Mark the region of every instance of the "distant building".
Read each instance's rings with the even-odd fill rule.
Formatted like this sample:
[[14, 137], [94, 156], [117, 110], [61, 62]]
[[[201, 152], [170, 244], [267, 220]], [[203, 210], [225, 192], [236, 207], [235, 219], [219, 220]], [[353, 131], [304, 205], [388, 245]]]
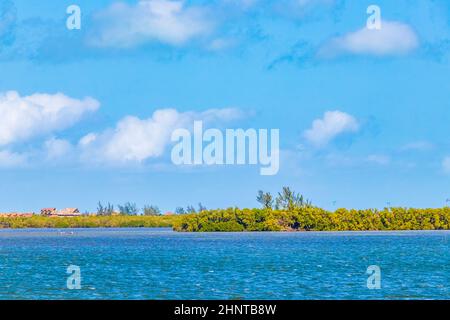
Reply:
[[50, 216], [56, 214], [56, 208], [44, 208], [42, 209], [41, 210], [41, 215], [44, 216]]
[[61, 217], [79, 216], [81, 215], [81, 214], [77, 208], [67, 208], [57, 211], [55, 215]]
[[55, 217], [69, 217], [80, 216], [81, 214], [77, 208], [67, 208], [59, 210], [55, 208], [43, 208], [45, 209], [41, 209], [41, 214], [42, 216]]

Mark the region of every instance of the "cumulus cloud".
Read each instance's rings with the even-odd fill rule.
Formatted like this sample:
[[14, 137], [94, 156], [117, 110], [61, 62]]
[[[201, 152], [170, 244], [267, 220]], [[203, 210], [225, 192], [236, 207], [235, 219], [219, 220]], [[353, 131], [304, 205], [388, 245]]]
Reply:
[[[199, 120], [203, 121], [205, 126], [214, 125], [219, 126], [227, 122], [243, 118], [247, 115], [236, 108], [226, 108], [224, 109], [211, 109], [201, 112], [180, 112], [175, 109], [160, 109], [155, 111], [151, 117], [143, 119], [133, 116], [127, 116], [118, 121], [115, 127], [108, 128], [100, 132], [92, 132], [85, 135], [76, 143], [54, 137], [47, 139], [40, 148], [33, 148], [26, 153], [16, 153], [8, 149], [0, 150], [0, 168], [6, 168], [15, 167], [32, 163], [40, 165], [48, 163], [75, 163], [119, 165], [135, 164], [142, 163], [151, 158], [156, 158], [164, 156], [167, 146], [171, 143], [171, 135], [174, 130], [180, 128], [192, 129], [194, 121]], [[16, 126], [9, 126], [8, 129], [0, 128], [0, 140], [3, 145], [28, 138], [35, 134], [53, 131], [67, 126], [69, 122], [74, 121], [73, 112], [61, 115], [57, 112], [62, 106], [66, 107], [71, 105], [69, 101], [75, 106], [86, 105], [79, 101], [68, 98], [62, 95], [55, 102], [52, 96], [46, 95], [32, 98], [33, 103], [27, 101], [27, 97], [21, 98], [15, 93], [7, 93], [0, 101], [0, 111], [6, 111], [12, 105], [28, 108], [32, 107], [39, 111], [30, 108], [30, 119], [23, 119], [27, 112], [20, 111], [16, 118], [26, 121], [26, 134], [21, 131], [16, 132]], [[54, 125], [57, 120], [63, 121], [64, 125]], [[10, 103], [14, 99], [19, 99], [21, 103]], [[96, 108], [98, 103], [88, 104], [92, 108]], [[41, 108], [50, 106], [50, 110], [42, 111]], [[31, 119], [40, 119], [35, 124]], [[8, 119], [14, 119], [8, 113]]]
[[419, 44], [418, 37], [411, 27], [405, 24], [398, 22], [383, 21], [381, 29], [379, 30], [364, 28], [333, 39], [326, 43], [319, 51], [319, 56], [328, 58], [343, 54], [368, 55], [380, 56], [401, 55], [409, 53], [417, 48]]
[[97, 30], [92, 36], [89, 42], [91, 45], [101, 47], [117, 47], [121, 48], [132, 47], [150, 41], [156, 41], [166, 44], [179, 46], [184, 44], [190, 40], [208, 34], [213, 28], [213, 22], [208, 16], [208, 12], [206, 8], [198, 6], [197, 7], [185, 5], [184, 1], [158, 0], [140, 0], [137, 4], [133, 5], [118, 2], [113, 4], [105, 10], [98, 13], [94, 20], [97, 25]]
[[357, 132], [359, 129], [359, 124], [357, 120], [352, 116], [346, 113], [339, 111], [326, 111], [322, 119], [317, 119], [312, 122], [312, 127], [304, 132], [304, 136], [308, 142], [316, 146], [317, 147], [321, 147], [326, 145], [332, 140], [339, 135], [345, 133]]
[[64, 129], [69, 127], [79, 120], [85, 113], [97, 110], [99, 106], [99, 102], [92, 98], [88, 97], [81, 100], [71, 98], [61, 93], [53, 94], [44, 94], [38, 93], [28, 96], [20, 96], [16, 91], [11, 91], [0, 95], [0, 146], [26, 140], [38, 135], [45, 134]]
[[69, 141], [62, 139], [58, 139], [53, 137], [45, 142], [44, 146], [46, 155], [49, 160], [58, 159], [59, 159], [67, 155], [71, 152], [73, 148], [71, 143]]
[[161, 157], [170, 141], [171, 135], [174, 130], [178, 128], [191, 128], [194, 120], [201, 120], [207, 123], [227, 121], [239, 118], [243, 116], [242, 112], [236, 109], [231, 108], [229, 109], [212, 109], [202, 112], [180, 112], [174, 109], [162, 109], [155, 111], [151, 117], [146, 119], [142, 119], [132, 116], [126, 117], [119, 121], [115, 127], [99, 133], [90, 133], [79, 140], [78, 146], [82, 155], [83, 161], [116, 164], [121, 164], [133, 162], [140, 163], [150, 158]]
[[448, 156], [444, 158], [442, 162], [442, 166], [443, 170], [446, 174], [450, 174], [450, 156]]

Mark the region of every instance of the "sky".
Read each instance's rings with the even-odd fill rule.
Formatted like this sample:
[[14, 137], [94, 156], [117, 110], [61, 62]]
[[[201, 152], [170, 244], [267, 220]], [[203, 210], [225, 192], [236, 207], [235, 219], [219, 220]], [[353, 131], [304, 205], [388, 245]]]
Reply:
[[[257, 190], [265, 190], [275, 194], [284, 186], [289, 186], [319, 206], [326, 208], [382, 208], [386, 206], [442, 207], [450, 197], [450, 2], [443, 0], [348, 1], [344, 0], [212, 0], [208, 1], [128, 0], [44, 0], [37, 2], [26, 0], [1, 0], [0, 8], [0, 211], [38, 211], [44, 207], [77, 207], [82, 211], [95, 211], [99, 201], [117, 204], [132, 202], [140, 206], [157, 205], [165, 212], [201, 202], [206, 208], [255, 207]], [[171, 132], [180, 127], [190, 127], [194, 121], [204, 121], [209, 128], [280, 129], [280, 168], [276, 175], [262, 176], [257, 165], [176, 166], [171, 160]], [[374, 12], [367, 10], [373, 4], [380, 9], [381, 29], [368, 29], [367, 22]], [[70, 28], [75, 13], [67, 8], [75, 4], [81, 12], [80, 28]]]

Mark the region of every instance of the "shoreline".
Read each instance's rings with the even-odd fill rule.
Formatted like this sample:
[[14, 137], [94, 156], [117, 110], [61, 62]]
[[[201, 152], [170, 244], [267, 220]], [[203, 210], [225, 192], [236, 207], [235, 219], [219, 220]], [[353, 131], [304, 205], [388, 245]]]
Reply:
[[206, 210], [199, 213], [190, 214], [168, 215], [106, 215], [66, 217], [49, 217], [37, 215], [22, 217], [0, 217], [0, 229], [51, 229], [112, 228], [170, 228], [177, 232], [282, 232], [289, 233], [323, 231], [337, 232], [360, 231], [409, 231], [450, 230], [450, 207], [431, 209], [395, 208], [358, 210], [338, 209], [332, 212], [316, 207], [304, 207], [290, 210], [256, 209], [241, 209], [235, 208], [212, 210]]
[[450, 233], [450, 229], [445, 229], [431, 230], [427, 229], [405, 230], [350, 230], [328, 231], [314, 231], [316, 230], [308, 231], [207, 231], [197, 232], [177, 231], [170, 227], [67, 227], [63, 228], [43, 227], [27, 227], [25, 228], [0, 228], [0, 233], [4, 232], [25, 231], [59, 231], [63, 230], [80, 231], [137, 231], [155, 231], [168, 232], [180, 234], [353, 234], [351, 235], [360, 234], [375, 234], [414, 233]]

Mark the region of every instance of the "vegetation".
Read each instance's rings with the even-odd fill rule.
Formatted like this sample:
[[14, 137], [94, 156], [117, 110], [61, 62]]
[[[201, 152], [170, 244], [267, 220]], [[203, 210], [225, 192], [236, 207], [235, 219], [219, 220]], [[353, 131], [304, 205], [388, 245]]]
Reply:
[[264, 209], [268, 209], [273, 207], [273, 201], [274, 203], [273, 196], [268, 192], [263, 192], [261, 189], [259, 192], [258, 190], [257, 200], [262, 206]]
[[339, 209], [332, 212], [313, 206], [310, 200], [306, 200], [304, 196], [293, 191], [288, 187], [284, 187], [275, 199], [269, 192], [259, 191], [256, 198], [261, 205], [263, 209], [245, 209], [231, 208], [223, 210], [201, 210], [199, 214], [193, 213], [185, 215], [179, 220], [175, 222], [173, 228], [177, 231], [199, 232], [242, 231], [342, 231], [397, 230], [450, 230], [450, 208], [432, 209], [395, 208], [357, 210]]
[[339, 209], [334, 212], [330, 212], [322, 209], [309, 206], [305, 206], [287, 210], [257, 209], [243, 209], [231, 208], [224, 210], [216, 210], [204, 211], [198, 214], [185, 215], [179, 220], [174, 222], [174, 230], [191, 232], [244, 231], [352, 231], [385, 230], [450, 230], [450, 208], [430, 209], [396, 208], [386, 208], [382, 210], [371, 209], [365, 210], [355, 210]]
[[123, 205], [118, 205], [119, 210], [120, 214], [125, 215], [138, 215], [139, 211], [136, 204], [128, 202]]
[[184, 208], [182, 207], [177, 207], [175, 211], [175, 213], [180, 215], [182, 214], [186, 214], [186, 212]]
[[159, 207], [152, 205], [148, 206], [144, 206], [143, 210], [143, 214], [147, 216], [157, 216], [161, 215], [161, 209], [160, 211]]
[[100, 201], [98, 204], [97, 211], [97, 215], [102, 216], [109, 216], [113, 214], [114, 212], [114, 206], [109, 203], [105, 206], [104, 207]]
[[291, 191], [289, 187], [283, 187], [282, 192], [277, 194], [278, 195], [275, 201], [275, 208], [278, 210], [282, 209], [283, 210], [293, 210], [297, 208], [311, 207], [312, 205], [310, 201], [304, 199], [303, 195], [298, 194], [292, 191]]
[[197, 212], [195, 208], [193, 206], [189, 205], [186, 210], [187, 213], [195, 213]]
[[242, 209], [232, 208], [221, 210], [208, 210], [197, 213], [178, 215], [158, 216], [146, 215], [115, 215], [68, 217], [56, 217], [52, 218], [36, 215], [32, 217], [0, 217], [0, 228], [79, 228], [102, 227], [106, 228], [115, 227], [172, 227], [177, 231], [200, 232], [227, 231], [343, 231], [390, 230], [450, 230], [450, 208], [429, 209], [395, 208], [357, 210], [339, 209], [333, 212], [313, 207], [294, 208], [292, 211], [267, 209]]
[[147, 205], [140, 211], [136, 204], [128, 202], [123, 205], [118, 205], [119, 212], [114, 212], [114, 206], [110, 204], [103, 205], [99, 202], [96, 215], [86, 215], [74, 217], [48, 217], [36, 215], [29, 217], [14, 216], [10, 217], [0, 216], [0, 228], [68, 228], [111, 227], [173, 227], [175, 231], [198, 232], [245, 231], [357, 231], [380, 230], [450, 230], [450, 207], [434, 209], [392, 208], [359, 210], [351, 209], [339, 209], [333, 212], [313, 206], [311, 202], [288, 187], [283, 187], [282, 191], [274, 198], [269, 192], [259, 191], [256, 198], [261, 205], [262, 209], [242, 209], [236, 208], [209, 210], [199, 202], [197, 210], [192, 205], [186, 208], [178, 207], [175, 215], [161, 215], [161, 211], [156, 205]]
[[36, 215], [29, 217], [0, 217], [0, 228], [95, 228], [111, 228], [134, 227], [171, 227], [182, 217], [177, 215], [167, 216], [130, 216], [122, 215], [100, 216], [61, 217], [47, 217]]
[[203, 203], [199, 203], [198, 206], [198, 211], [191, 205], [187, 206], [185, 210], [183, 207], [177, 207], [175, 211], [176, 214], [191, 214], [199, 212], [206, 211], [207, 209], [206, 207], [201, 204]]

